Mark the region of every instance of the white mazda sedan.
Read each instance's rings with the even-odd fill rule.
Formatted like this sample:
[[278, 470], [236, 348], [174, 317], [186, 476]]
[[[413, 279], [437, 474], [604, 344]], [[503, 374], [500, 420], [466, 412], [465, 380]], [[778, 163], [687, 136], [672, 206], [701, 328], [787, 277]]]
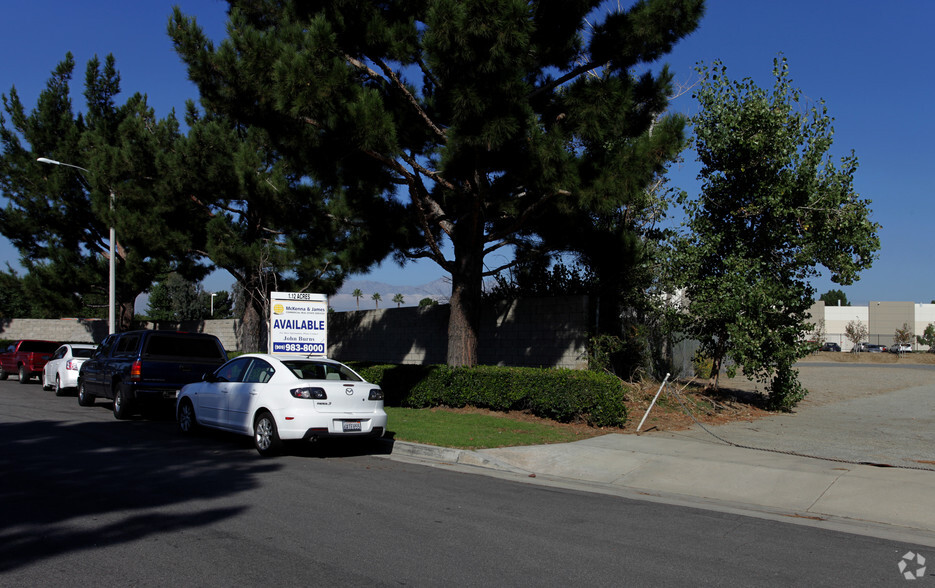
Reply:
[[192, 433], [199, 425], [252, 436], [257, 450], [263, 456], [278, 454], [284, 441], [297, 440], [310, 441], [325, 437], [381, 437], [386, 429], [387, 421], [381, 388], [366, 381], [344, 364], [325, 358], [302, 358], [280, 357], [264, 354], [247, 354], [232, 359], [214, 371], [205, 375], [202, 381], [184, 386], [178, 395], [176, 415], [180, 430], [184, 433]]

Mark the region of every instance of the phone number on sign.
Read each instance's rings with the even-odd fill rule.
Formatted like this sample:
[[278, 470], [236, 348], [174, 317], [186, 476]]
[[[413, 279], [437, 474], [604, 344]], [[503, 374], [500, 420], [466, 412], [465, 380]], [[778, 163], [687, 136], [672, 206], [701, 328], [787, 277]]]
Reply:
[[323, 354], [325, 351], [323, 343], [294, 343], [274, 342], [273, 347], [273, 353], [318, 353]]

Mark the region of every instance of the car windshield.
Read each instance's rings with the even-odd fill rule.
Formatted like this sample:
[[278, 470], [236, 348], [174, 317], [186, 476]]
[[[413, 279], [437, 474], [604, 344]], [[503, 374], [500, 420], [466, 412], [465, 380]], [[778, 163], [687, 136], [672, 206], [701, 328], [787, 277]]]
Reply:
[[283, 360], [282, 362], [297, 378], [305, 380], [331, 380], [354, 381], [363, 381], [360, 377], [344, 365], [340, 364], [310, 360]]

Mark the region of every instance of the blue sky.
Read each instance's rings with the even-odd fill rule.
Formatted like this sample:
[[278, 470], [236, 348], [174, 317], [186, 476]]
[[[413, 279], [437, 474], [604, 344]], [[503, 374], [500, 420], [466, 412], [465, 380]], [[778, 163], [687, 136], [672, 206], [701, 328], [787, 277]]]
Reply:
[[[935, 82], [930, 27], [935, 18], [935, 1], [903, 0], [887, 3], [868, 0], [789, 0], [782, 2], [743, 0], [709, 0], [707, 14], [698, 30], [664, 59], [684, 84], [698, 79], [692, 68], [699, 61], [723, 60], [732, 79], [751, 77], [763, 88], [772, 87], [772, 60], [781, 52], [787, 57], [793, 82], [811, 99], [824, 99], [835, 122], [835, 155], [856, 151], [861, 163], [855, 181], [857, 192], [873, 201], [874, 220], [882, 225], [880, 257], [855, 285], [842, 288], [852, 304], [865, 304], [870, 300], [906, 300], [925, 303], [935, 300], [935, 277], [928, 264], [928, 227], [935, 219], [935, 181], [928, 172], [935, 162]], [[124, 93], [144, 92], [160, 117], [174, 108], [181, 116], [186, 99], [198, 97], [164, 30], [174, 3], [196, 18], [213, 38], [223, 38], [227, 3], [214, 0], [141, 1], [91, 0], [79, 1], [35, 0], [7, 4], [0, 30], [0, 92], [7, 94], [14, 84], [24, 103], [31, 108], [56, 64], [71, 50], [77, 62], [74, 105], [81, 108], [84, 65], [93, 56], [115, 55]], [[443, 272], [430, 261], [399, 268], [389, 260], [371, 272], [367, 279], [401, 285], [418, 285], [444, 276]], [[686, 164], [673, 174], [673, 183], [693, 195], [698, 190], [692, 153], [685, 152]], [[18, 252], [0, 236], [0, 263], [17, 265]], [[205, 282], [207, 290], [228, 289], [232, 280], [221, 271]], [[673, 101], [673, 109], [691, 115], [697, 108], [689, 93]], [[819, 294], [837, 286], [823, 278], [815, 283]]]

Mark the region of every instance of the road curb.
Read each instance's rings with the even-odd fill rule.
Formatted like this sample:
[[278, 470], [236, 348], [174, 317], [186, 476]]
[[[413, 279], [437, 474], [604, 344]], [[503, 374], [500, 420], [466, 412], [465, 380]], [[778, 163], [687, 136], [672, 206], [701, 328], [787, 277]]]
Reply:
[[390, 453], [393, 457], [405, 457], [436, 462], [443, 464], [447, 463], [451, 464], [464, 465], [513, 473], [529, 475], [530, 472], [500, 460], [484, 455], [472, 450], [451, 448], [401, 441], [393, 441]]

